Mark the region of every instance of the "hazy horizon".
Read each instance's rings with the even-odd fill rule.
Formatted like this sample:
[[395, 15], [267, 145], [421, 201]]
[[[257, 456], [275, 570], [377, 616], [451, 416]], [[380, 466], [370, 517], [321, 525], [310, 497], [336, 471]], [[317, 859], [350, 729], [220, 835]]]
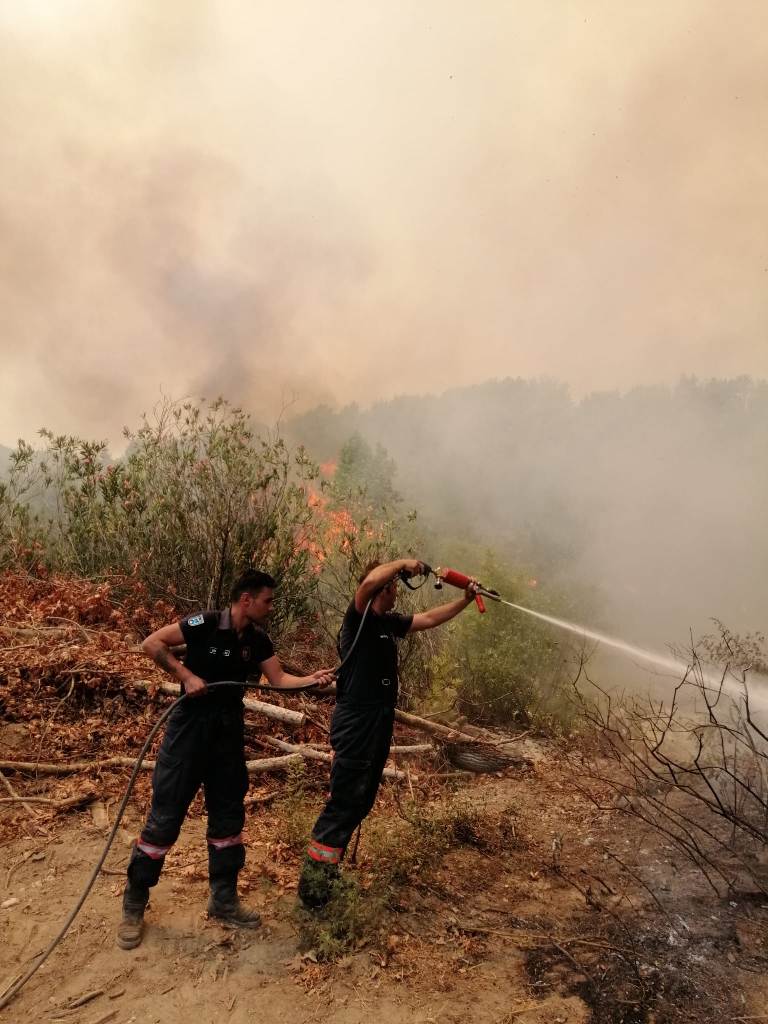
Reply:
[[291, 411], [444, 390], [504, 377], [563, 379], [575, 395], [651, 384], [672, 385], [682, 376], [768, 378], [768, 17], [762, 4], [748, 0], [729, 9], [687, 0], [632, 8], [599, 0], [523, 5], [489, 2], [479, 11], [460, 3], [273, 5], [229, 0], [163, 4], [66, 0], [53, 9], [34, 0], [22, 7], [0, 4], [0, 148], [0, 302], [3, 313], [0, 441], [33, 436], [38, 427], [118, 441], [121, 428], [165, 395], [226, 395], [269, 423], [289, 404]]

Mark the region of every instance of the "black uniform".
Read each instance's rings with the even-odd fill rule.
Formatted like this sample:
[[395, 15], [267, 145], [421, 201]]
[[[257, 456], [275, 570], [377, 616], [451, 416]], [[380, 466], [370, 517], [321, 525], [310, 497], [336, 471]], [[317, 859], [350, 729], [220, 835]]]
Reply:
[[[208, 823], [209, 876], [212, 890], [231, 891], [246, 857], [241, 834], [245, 819], [243, 800], [249, 786], [244, 753], [243, 687], [230, 686], [213, 689], [201, 697], [186, 699], [171, 713], [156, 760], [150, 814], [132, 853], [127, 872], [129, 881], [124, 905], [144, 905], [149, 888], [157, 884], [167, 852], [176, 840], [189, 806], [200, 786], [204, 786]], [[179, 623], [187, 646], [185, 666], [207, 683], [223, 680], [246, 681], [249, 675], [259, 672], [259, 665], [275, 653], [267, 634], [248, 623], [240, 636], [232, 626], [230, 609], [189, 616]]]
[[[411, 627], [413, 617], [392, 612], [379, 615], [369, 611], [350, 661], [342, 669], [338, 679], [337, 703], [331, 723], [331, 742], [334, 752], [330, 782], [330, 796], [314, 827], [307, 855], [318, 864], [338, 864], [355, 829], [372, 809], [390, 748], [398, 690], [398, 656], [396, 640], [405, 636]], [[363, 618], [352, 602], [345, 615], [340, 634], [340, 653], [344, 659], [352, 646]]]

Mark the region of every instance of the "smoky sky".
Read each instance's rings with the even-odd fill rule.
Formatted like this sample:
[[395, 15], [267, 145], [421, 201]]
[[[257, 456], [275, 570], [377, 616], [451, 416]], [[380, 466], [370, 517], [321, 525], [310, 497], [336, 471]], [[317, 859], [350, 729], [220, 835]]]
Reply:
[[567, 382], [575, 393], [675, 381], [681, 374], [768, 376], [768, 15], [761, 0], [724, 5], [700, 0], [619, 4], [605, 0], [512, 2], [260, 3], [249, 0], [114, 0], [0, 3], [0, 304], [2, 359], [0, 443], [31, 436], [39, 426], [114, 440], [162, 395], [229, 396], [270, 421], [285, 407], [381, 399], [466, 385], [499, 376], [552, 376]]

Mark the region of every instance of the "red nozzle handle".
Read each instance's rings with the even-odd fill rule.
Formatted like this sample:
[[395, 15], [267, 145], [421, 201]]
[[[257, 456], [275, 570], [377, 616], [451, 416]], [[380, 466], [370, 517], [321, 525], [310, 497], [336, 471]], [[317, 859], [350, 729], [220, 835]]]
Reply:
[[[450, 585], [464, 590], [469, 586], [472, 581], [468, 576], [455, 570], [449, 569], [438, 569], [437, 574], [442, 581]], [[485, 604], [480, 594], [476, 594], [475, 599], [479, 612], [484, 613], [486, 609]]]
[[471, 582], [470, 577], [455, 570], [449, 569], [440, 569], [437, 573], [443, 582], [460, 589], [465, 589]]

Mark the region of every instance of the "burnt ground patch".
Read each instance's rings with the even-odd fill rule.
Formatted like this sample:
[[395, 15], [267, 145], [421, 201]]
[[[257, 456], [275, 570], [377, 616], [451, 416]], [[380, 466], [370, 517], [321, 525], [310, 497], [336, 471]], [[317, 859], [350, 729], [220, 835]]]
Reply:
[[644, 932], [630, 921], [614, 922], [582, 938], [573, 936], [561, 943], [556, 940], [527, 952], [525, 964], [532, 988], [541, 995], [556, 991], [577, 995], [590, 1007], [592, 1024], [711, 1024], [736, 1017], [743, 1008], [732, 995], [729, 987], [716, 984], [712, 968], [726, 963], [732, 942], [727, 936], [683, 938], [672, 932], [666, 938], [657, 930]]

